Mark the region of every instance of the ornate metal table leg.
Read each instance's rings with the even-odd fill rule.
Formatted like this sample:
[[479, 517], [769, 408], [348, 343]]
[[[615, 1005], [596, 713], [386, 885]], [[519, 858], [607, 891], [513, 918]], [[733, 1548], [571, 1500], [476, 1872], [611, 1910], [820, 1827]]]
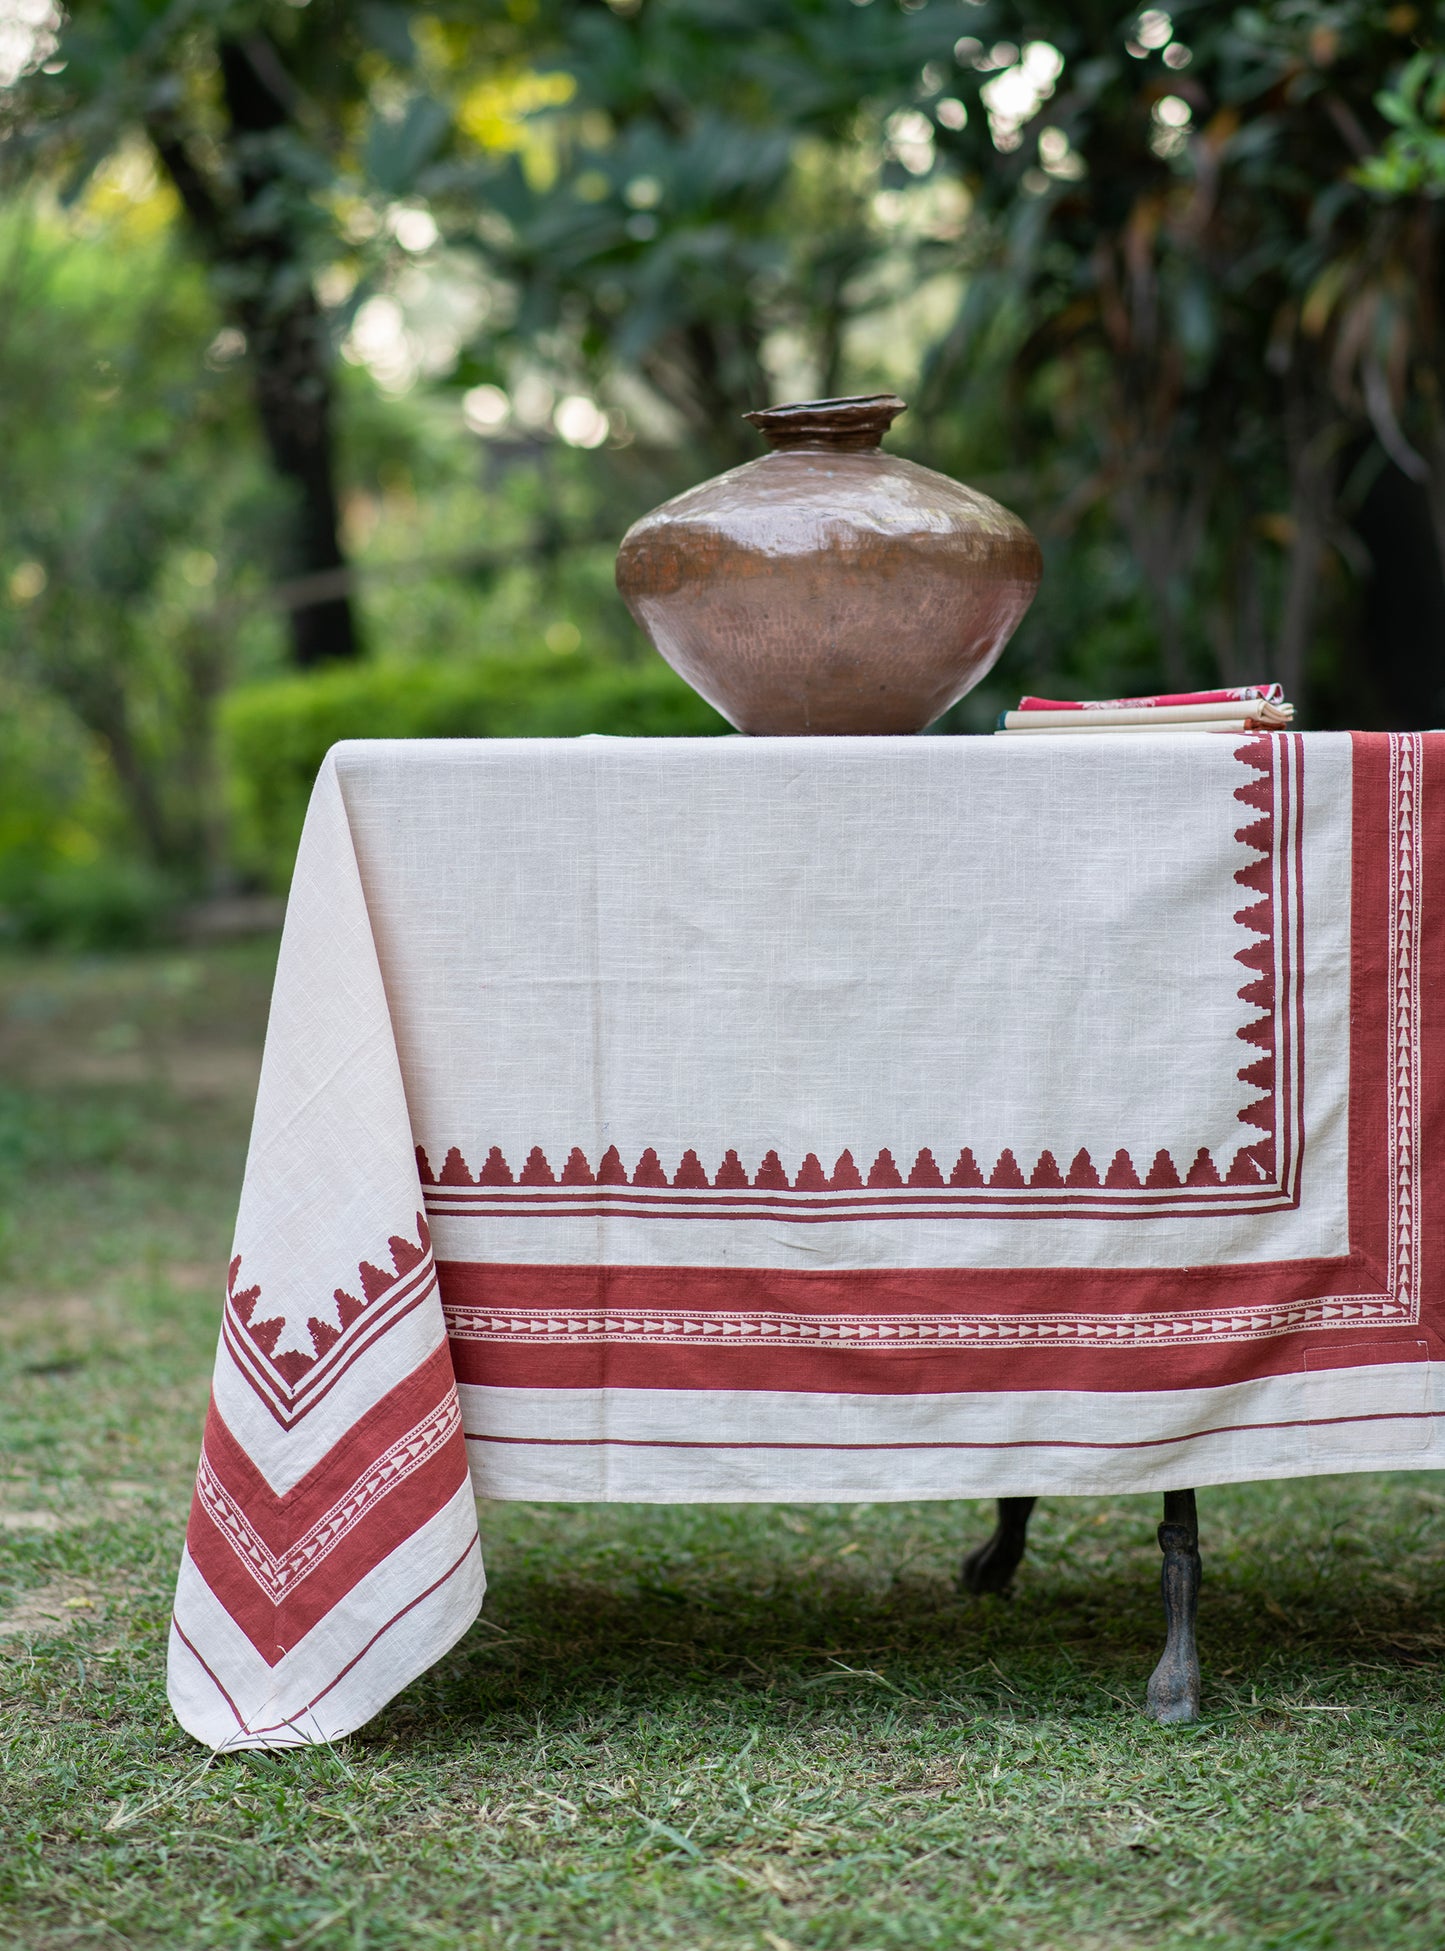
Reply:
[[1152, 1718], [1163, 1724], [1193, 1723], [1198, 1717], [1200, 1697], [1200, 1672], [1195, 1638], [1198, 1594], [1201, 1576], [1195, 1491], [1183, 1490], [1164, 1493], [1164, 1520], [1157, 1533], [1163, 1557], [1161, 1584], [1166, 1623], [1166, 1647], [1148, 1684], [1147, 1705]]
[[1037, 1500], [1031, 1496], [998, 1499], [998, 1522], [993, 1536], [964, 1559], [961, 1576], [964, 1589], [973, 1594], [997, 1593], [1006, 1589], [1024, 1554], [1029, 1518]]

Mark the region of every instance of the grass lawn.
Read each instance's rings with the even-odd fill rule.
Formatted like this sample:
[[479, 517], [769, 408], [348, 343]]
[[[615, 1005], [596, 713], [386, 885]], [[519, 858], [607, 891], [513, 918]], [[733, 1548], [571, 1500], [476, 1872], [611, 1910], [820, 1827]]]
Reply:
[[483, 1624], [357, 1736], [333, 1749], [209, 1760], [170, 1720], [162, 1686], [166, 1625], [199, 1436], [269, 980], [268, 945], [139, 957], [0, 961], [0, 1945], [344, 1948], [697, 1946], [698, 1951], [908, 1947], [1430, 1947], [1445, 1944], [1445, 1726], [1438, 1666], [1445, 1637], [1445, 1489], [1434, 1476], [1354, 1477], [1206, 1492], [1203, 1496], [1205, 1719], [1197, 1729], [1156, 1729], [1138, 1709], [1161, 1639], [1152, 1497], [1045, 1503], [1013, 1598], [960, 1600], [955, 1564], [992, 1521], [984, 1505], [643, 1508], [497, 1505], [482, 1512], [490, 1589]]

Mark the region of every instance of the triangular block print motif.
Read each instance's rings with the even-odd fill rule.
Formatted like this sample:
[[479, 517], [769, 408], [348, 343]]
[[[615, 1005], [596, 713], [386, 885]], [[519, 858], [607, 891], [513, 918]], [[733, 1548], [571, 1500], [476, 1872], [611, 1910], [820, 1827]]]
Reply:
[[[1254, 901], [1237, 912], [1234, 920], [1254, 937], [1236, 950], [1235, 959], [1249, 975], [1238, 991], [1239, 1001], [1258, 1013], [1240, 1027], [1236, 1034], [1262, 1054], [1238, 1069], [1238, 1081], [1263, 1095], [1239, 1107], [1239, 1122], [1254, 1125], [1267, 1135], [1267, 1152], [1260, 1177], [1271, 1180], [1275, 1174], [1276, 1105], [1275, 1100], [1276, 930], [1274, 841], [1275, 739], [1267, 737], [1249, 740], [1234, 755], [1259, 776], [1235, 792], [1236, 799], [1257, 809], [1261, 817], [1236, 830], [1235, 839], [1255, 856], [1235, 872], [1234, 881]], [[1238, 1175], [1249, 1170], [1235, 1159], [1226, 1177], [1225, 1184], [1255, 1183]], [[1251, 1148], [1253, 1165], [1259, 1148]]]
[[[781, 1145], [644, 1147], [624, 1153], [617, 1144], [559, 1147], [552, 1158], [541, 1144], [476, 1147], [476, 1170], [455, 1144], [438, 1149], [441, 1171], [434, 1173], [426, 1150], [418, 1149], [418, 1169], [436, 1212], [466, 1210], [448, 1195], [517, 1195], [518, 1209], [579, 1210], [621, 1194], [654, 1211], [715, 1213], [719, 1194], [741, 1207], [762, 1200], [784, 1215], [796, 1202], [813, 1201], [862, 1217], [890, 1202], [902, 1213], [925, 1210], [934, 1199], [940, 1212], [974, 1213], [991, 1209], [1064, 1213], [1078, 1201], [1088, 1213], [1160, 1208], [1173, 1194], [1176, 1206], [1201, 1198], [1213, 1204], [1229, 1189], [1258, 1193], [1275, 1185], [1281, 1067], [1276, 1049], [1278, 925], [1282, 905], [1276, 807], [1281, 795], [1280, 738], [1265, 734], [1243, 740], [1232, 753], [1248, 776], [1231, 793], [1247, 816], [1231, 831], [1244, 856], [1232, 875], [1238, 899], [1228, 907], [1240, 944], [1232, 951], [1242, 977], [1236, 993], [1244, 1015], [1235, 1035], [1247, 1048], [1234, 1070], [1240, 1090], [1236, 1119], [1253, 1130], [1246, 1145], [1194, 1146], [1001, 1147], [994, 1149], [851, 1145], [832, 1155], [820, 1145], [790, 1153]], [[1408, 902], [1408, 861], [1400, 871]]]
[[[288, 1390], [295, 1390], [318, 1364], [342, 1343], [354, 1325], [396, 1300], [424, 1292], [434, 1277], [431, 1237], [423, 1213], [416, 1214], [417, 1240], [395, 1234], [387, 1241], [389, 1267], [363, 1259], [357, 1267], [357, 1293], [338, 1286], [331, 1298], [333, 1314], [311, 1314], [305, 1325], [311, 1348], [277, 1346], [287, 1331], [288, 1315], [269, 1315], [263, 1309], [260, 1284], [241, 1286], [243, 1255], [237, 1254], [229, 1265], [226, 1309], [230, 1321]], [[453, 1176], [450, 1185], [464, 1182]]]
[[[545, 1192], [554, 1189], [656, 1193], [785, 1193], [877, 1196], [894, 1192], [956, 1194], [974, 1191], [1051, 1193], [1157, 1191], [1260, 1182], [1255, 1168], [1264, 1146], [1247, 1147], [1250, 1164], [1224, 1178], [1207, 1148], [1199, 1148], [1182, 1178], [1168, 1149], [1159, 1148], [1142, 1174], [1127, 1149], [1116, 1150], [1101, 1175], [1086, 1148], [1075, 1153], [1065, 1172], [1049, 1148], [1022, 1164], [1014, 1150], [1006, 1146], [984, 1171], [971, 1148], [962, 1148], [946, 1179], [932, 1150], [926, 1147], [917, 1152], [905, 1178], [890, 1147], [878, 1151], [865, 1176], [850, 1149], [843, 1150], [829, 1173], [816, 1152], [807, 1152], [792, 1175], [777, 1148], [768, 1148], [751, 1168], [737, 1148], [727, 1148], [711, 1174], [697, 1147], [684, 1148], [671, 1172], [657, 1147], [645, 1147], [630, 1172], [616, 1146], [605, 1148], [594, 1170], [582, 1148], [572, 1147], [559, 1174], [540, 1147], [532, 1147], [516, 1173], [500, 1148], [492, 1146], [483, 1170], [474, 1176], [457, 1147], [450, 1148], [440, 1177], [423, 1176], [423, 1184], [435, 1191], [434, 1205], [451, 1189]], [[1265, 1099], [1238, 1114], [1243, 1121], [1263, 1123]], [[1248, 1072], [1250, 1082], [1261, 1082], [1272, 1060], [1263, 1059]]]

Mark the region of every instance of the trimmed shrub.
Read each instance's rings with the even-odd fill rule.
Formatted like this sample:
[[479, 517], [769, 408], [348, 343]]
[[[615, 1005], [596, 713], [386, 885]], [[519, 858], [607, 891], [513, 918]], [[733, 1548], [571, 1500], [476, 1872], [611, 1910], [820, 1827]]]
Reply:
[[75, 951], [131, 949], [150, 945], [166, 937], [179, 902], [179, 889], [158, 870], [127, 856], [111, 854], [88, 860], [56, 862], [42, 866], [16, 859], [0, 860], [0, 941]]

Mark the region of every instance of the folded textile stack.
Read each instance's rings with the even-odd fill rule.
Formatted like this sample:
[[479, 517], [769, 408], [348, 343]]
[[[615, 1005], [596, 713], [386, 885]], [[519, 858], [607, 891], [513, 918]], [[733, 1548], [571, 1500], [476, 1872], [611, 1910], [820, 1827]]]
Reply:
[[1011, 735], [1067, 732], [1212, 731], [1237, 732], [1286, 729], [1292, 723], [1295, 708], [1284, 700], [1282, 685], [1275, 683], [1205, 691], [1097, 701], [1072, 702], [1024, 696], [1016, 709], [999, 715], [998, 734]]

